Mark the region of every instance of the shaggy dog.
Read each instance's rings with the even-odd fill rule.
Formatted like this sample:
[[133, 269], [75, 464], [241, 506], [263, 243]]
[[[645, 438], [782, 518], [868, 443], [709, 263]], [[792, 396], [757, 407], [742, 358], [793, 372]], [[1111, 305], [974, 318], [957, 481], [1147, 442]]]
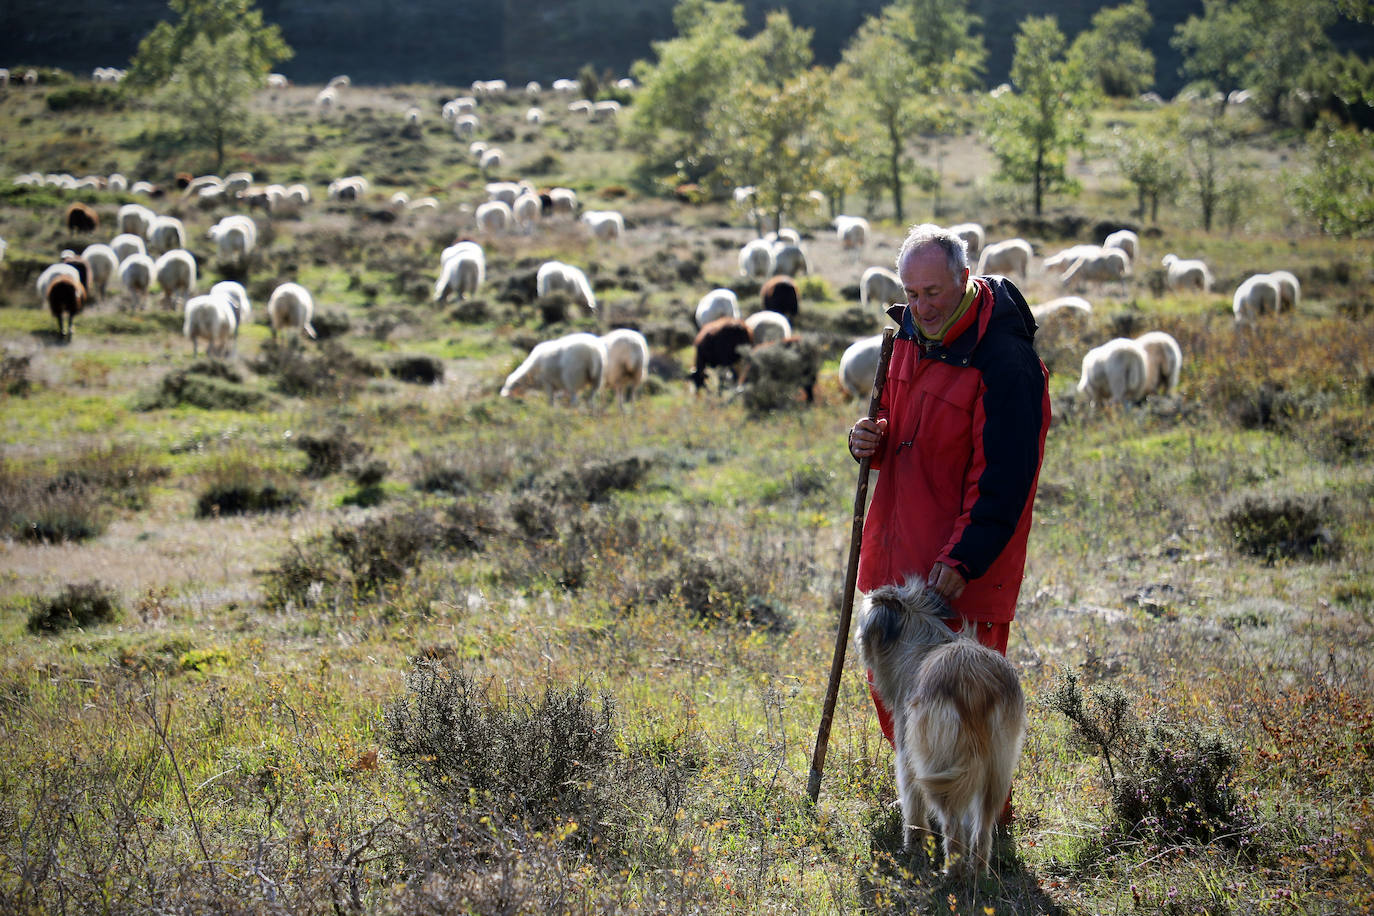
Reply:
[[945, 873], [973, 878], [988, 864], [993, 830], [1009, 789], [1025, 733], [1025, 701], [1015, 670], [1001, 654], [978, 643], [967, 628], [954, 633], [945, 622], [957, 616], [921, 580], [912, 578], [904, 586], [882, 586], [865, 595], [855, 639], [861, 657], [872, 672], [874, 689], [893, 717], [896, 783], [902, 809], [904, 849], [911, 850], [931, 834], [927, 810], [934, 812], [943, 834]]

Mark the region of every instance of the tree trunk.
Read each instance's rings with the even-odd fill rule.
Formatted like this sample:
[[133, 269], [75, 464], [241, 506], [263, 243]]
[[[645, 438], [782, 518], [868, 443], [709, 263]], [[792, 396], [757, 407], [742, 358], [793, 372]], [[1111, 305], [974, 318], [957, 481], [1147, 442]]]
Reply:
[[1038, 219], [1042, 214], [1043, 188], [1043, 168], [1044, 152], [1042, 147], [1037, 148], [1033, 177], [1034, 214]]
[[896, 222], [900, 225], [904, 223], [900, 166], [900, 161], [902, 138], [895, 122], [889, 122], [890, 154], [889, 160], [891, 188]]

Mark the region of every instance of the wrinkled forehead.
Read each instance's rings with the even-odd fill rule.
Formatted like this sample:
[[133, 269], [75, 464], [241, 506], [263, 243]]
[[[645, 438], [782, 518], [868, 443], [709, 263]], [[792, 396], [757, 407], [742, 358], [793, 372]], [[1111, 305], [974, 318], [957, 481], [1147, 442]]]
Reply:
[[911, 250], [905, 254], [899, 266], [899, 276], [905, 288], [918, 288], [960, 283], [962, 278], [952, 271], [948, 255], [939, 245], [927, 244]]

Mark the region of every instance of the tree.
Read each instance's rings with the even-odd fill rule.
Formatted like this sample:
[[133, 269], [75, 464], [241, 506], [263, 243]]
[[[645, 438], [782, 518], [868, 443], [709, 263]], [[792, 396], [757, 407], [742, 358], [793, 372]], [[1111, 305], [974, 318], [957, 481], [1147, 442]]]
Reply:
[[1211, 231], [1214, 219], [1228, 192], [1235, 189], [1233, 185], [1228, 184], [1227, 177], [1232, 171], [1232, 148], [1237, 133], [1229, 122], [1199, 111], [1190, 113], [1181, 118], [1178, 127], [1189, 190], [1199, 206], [1203, 229]]
[[1141, 128], [1124, 132], [1119, 128], [1114, 131], [1115, 160], [1122, 174], [1135, 190], [1137, 195], [1137, 218], [1144, 221], [1148, 207], [1149, 221], [1157, 224], [1159, 201], [1171, 197], [1182, 178], [1182, 172], [1172, 147], [1165, 137], [1155, 133], [1147, 133]]
[[1071, 53], [1080, 57], [1090, 76], [1106, 96], [1132, 98], [1154, 85], [1154, 54], [1143, 45], [1153, 20], [1144, 0], [1133, 0], [1120, 6], [1101, 9], [1093, 15], [1091, 28], [1079, 34], [1072, 44]]
[[813, 58], [811, 43], [813, 29], [796, 27], [786, 10], [776, 10], [767, 15], [764, 29], [748, 42], [748, 54], [761, 63], [761, 79], [776, 87], [780, 87], [810, 66]]
[[203, 36], [213, 42], [232, 34], [244, 36], [245, 50], [242, 67], [260, 81], [276, 64], [293, 56], [293, 51], [284, 41], [277, 26], [264, 24], [261, 12], [253, 7], [250, 0], [169, 0], [169, 7], [180, 17], [176, 23], [160, 22], [141, 41], [131, 64], [127, 82], [132, 87], [146, 91], [162, 86], [184, 60], [196, 37]]
[[1068, 149], [1084, 144], [1088, 119], [1097, 97], [1079, 59], [1065, 55], [1065, 39], [1053, 17], [1029, 17], [1023, 21], [1016, 39], [1011, 75], [1015, 90], [990, 98], [986, 106], [991, 144], [1000, 166], [999, 175], [1006, 180], [1031, 186], [1035, 216], [1042, 215], [1045, 192], [1074, 186], [1065, 169]]
[[216, 40], [200, 34], [193, 39], [181, 61], [172, 72], [157, 96], [160, 106], [180, 119], [191, 138], [213, 146], [216, 153], [216, 173], [222, 169], [226, 143], [243, 135], [248, 123], [248, 101], [260, 83], [250, 64], [252, 54], [249, 36], [241, 32], [231, 32]]
[[1308, 137], [1310, 164], [1292, 183], [1291, 192], [1298, 207], [1327, 233], [1334, 236], [1358, 238], [1374, 236], [1374, 132], [1339, 126], [1333, 119], [1323, 119]]

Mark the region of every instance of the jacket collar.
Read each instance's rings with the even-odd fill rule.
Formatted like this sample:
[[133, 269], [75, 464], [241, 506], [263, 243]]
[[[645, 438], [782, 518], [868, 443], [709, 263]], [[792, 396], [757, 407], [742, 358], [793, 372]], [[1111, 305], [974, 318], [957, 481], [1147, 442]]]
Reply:
[[886, 312], [899, 326], [898, 339], [910, 340], [917, 344], [924, 356], [930, 356], [946, 361], [967, 364], [969, 357], [986, 330], [992, 312], [993, 296], [990, 284], [982, 277], [972, 277], [969, 282], [976, 287], [976, 294], [973, 301], [954, 326], [949, 329], [940, 342], [925, 342], [916, 328], [908, 305], [899, 303], [890, 307]]

